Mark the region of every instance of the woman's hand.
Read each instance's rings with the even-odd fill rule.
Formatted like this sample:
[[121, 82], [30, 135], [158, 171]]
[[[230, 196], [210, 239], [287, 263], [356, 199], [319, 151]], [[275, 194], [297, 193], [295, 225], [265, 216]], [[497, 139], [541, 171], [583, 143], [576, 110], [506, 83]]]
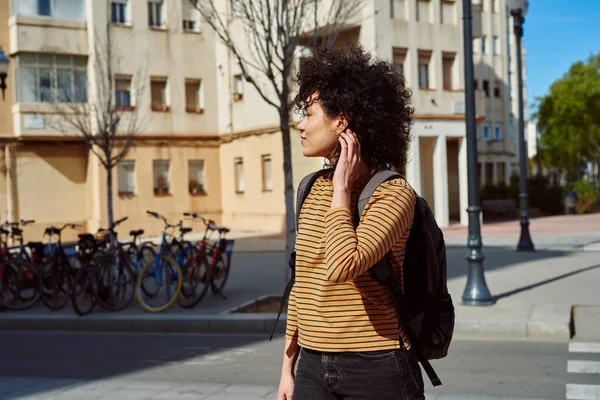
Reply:
[[276, 400], [292, 400], [293, 396], [294, 388], [294, 378], [291, 373], [282, 374], [280, 381], [279, 388], [277, 394]]
[[360, 145], [355, 133], [354, 133], [348, 129], [342, 133], [339, 139], [341, 146], [341, 150], [339, 159], [337, 163], [332, 182], [334, 187], [334, 191], [350, 191], [356, 181], [358, 180], [360, 172], [361, 158]]

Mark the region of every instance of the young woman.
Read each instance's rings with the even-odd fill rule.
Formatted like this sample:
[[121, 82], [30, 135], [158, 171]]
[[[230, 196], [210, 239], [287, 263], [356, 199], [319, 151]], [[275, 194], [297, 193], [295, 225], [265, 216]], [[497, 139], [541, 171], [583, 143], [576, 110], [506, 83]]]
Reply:
[[[304, 157], [326, 157], [328, 161], [301, 208], [296, 244], [296, 280], [290, 297], [282, 371], [277, 400], [353, 399], [358, 400], [424, 399], [420, 367], [399, 321], [394, 300], [384, 287], [371, 278], [367, 270], [388, 253], [398, 281], [402, 283], [402, 266], [406, 242], [414, 215], [415, 193], [405, 180], [397, 179], [382, 184], [371, 197], [357, 225], [353, 218], [358, 195], [373, 173], [381, 169], [402, 165], [406, 159], [412, 112], [410, 97], [403, 78], [390, 63], [373, 59], [360, 46], [352, 45], [344, 49], [319, 49], [304, 63], [298, 75], [299, 89], [295, 104], [305, 116], [298, 126]], [[294, 366], [299, 355], [297, 371]]]

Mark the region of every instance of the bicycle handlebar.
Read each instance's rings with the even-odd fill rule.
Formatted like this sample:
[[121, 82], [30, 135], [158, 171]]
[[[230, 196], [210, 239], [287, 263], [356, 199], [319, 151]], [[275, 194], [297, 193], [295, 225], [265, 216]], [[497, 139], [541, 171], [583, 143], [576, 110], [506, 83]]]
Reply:
[[201, 215], [197, 213], [183, 213], [184, 216], [192, 217], [192, 221], [199, 219], [206, 225], [208, 229], [213, 230], [219, 229], [218, 228], [213, 220], [208, 220], [208, 221]]
[[127, 215], [126, 217], [124, 217], [118, 220], [113, 223], [113, 229], [120, 224], [128, 219]]

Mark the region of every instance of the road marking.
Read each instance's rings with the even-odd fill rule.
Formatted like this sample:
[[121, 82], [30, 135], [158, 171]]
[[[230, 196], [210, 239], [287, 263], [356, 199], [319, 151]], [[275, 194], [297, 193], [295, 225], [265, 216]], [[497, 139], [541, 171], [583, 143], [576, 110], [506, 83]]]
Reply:
[[569, 343], [569, 352], [574, 353], [600, 353], [600, 343], [592, 343], [576, 342], [573, 342]]
[[570, 373], [595, 374], [600, 374], [600, 361], [590, 361], [572, 360], [568, 360], [567, 372]]
[[566, 384], [566, 399], [573, 400], [600, 400], [600, 385], [593, 385], [571, 384]]

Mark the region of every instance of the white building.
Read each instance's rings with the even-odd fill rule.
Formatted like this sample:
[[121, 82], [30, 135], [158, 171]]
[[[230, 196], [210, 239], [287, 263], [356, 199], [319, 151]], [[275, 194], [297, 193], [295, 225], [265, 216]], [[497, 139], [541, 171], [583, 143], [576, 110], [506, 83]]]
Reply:
[[[117, 169], [115, 177], [115, 217], [130, 216], [123, 229], [142, 228], [155, 233], [163, 227], [145, 215], [145, 209], [157, 210], [175, 220], [188, 211], [200, 212], [234, 229], [281, 232], [285, 225], [282, 143], [277, 112], [263, 101], [252, 85], [243, 80], [231, 54], [185, 0], [13, 0], [0, 2], [0, 44], [11, 58], [6, 101], [0, 101], [0, 135], [4, 136], [2, 153], [8, 173], [0, 178], [0, 206], [3, 220], [35, 219], [40, 230], [49, 224], [77, 222], [92, 230], [106, 225], [105, 172], [80, 140], [68, 140], [46, 123], [55, 110], [47, 105], [47, 94], [57, 91], [59, 79], [68, 79], [78, 102], [89, 102], [98, 73], [91, 68], [97, 44], [109, 32], [115, 43], [114, 81], [118, 91], [115, 101], [125, 109], [138, 108], [145, 121], [125, 161]], [[357, 20], [346, 25], [338, 42], [357, 41], [377, 57], [393, 61], [404, 74], [412, 91], [415, 110], [412, 144], [405, 173], [411, 184], [428, 200], [441, 227], [454, 222], [466, 223], [467, 194], [462, 9], [459, 0], [370, 0]], [[503, 0], [483, 0], [481, 39], [475, 40], [480, 176], [482, 183], [507, 182], [516, 164], [516, 136], [511, 129], [510, 115], [517, 115], [514, 45]], [[299, 140], [292, 136], [293, 165], [295, 186], [304, 175], [321, 167], [322, 160], [302, 158]], [[218, 4], [239, 41], [244, 34], [228, 0]], [[132, 91], [139, 69], [146, 89], [139, 97]], [[57, 200], [39, 202], [39, 193], [61, 193]]]

